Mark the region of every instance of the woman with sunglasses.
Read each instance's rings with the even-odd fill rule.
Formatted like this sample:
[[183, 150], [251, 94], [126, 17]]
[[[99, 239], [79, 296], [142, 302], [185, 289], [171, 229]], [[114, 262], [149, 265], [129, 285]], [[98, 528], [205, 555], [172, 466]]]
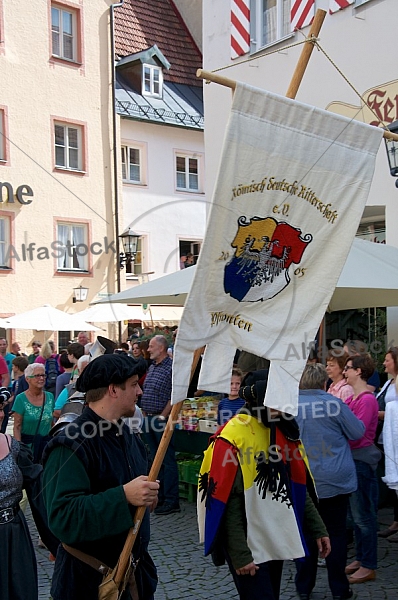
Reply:
[[33, 456], [36, 463], [40, 462], [41, 457], [44, 447], [47, 442], [52, 423], [52, 415], [54, 408], [54, 396], [49, 392], [44, 391], [45, 381], [45, 368], [43, 364], [37, 363], [33, 363], [26, 368], [25, 373], [25, 377], [29, 386], [28, 390], [18, 395], [15, 400], [13, 406], [14, 418], [14, 436], [16, 440], [21, 441], [28, 445], [32, 450]]
[[359, 584], [376, 578], [377, 560], [377, 530], [378, 486], [376, 470], [381, 454], [374, 442], [378, 420], [378, 403], [374, 395], [367, 389], [367, 381], [375, 369], [374, 363], [370, 355], [362, 355], [349, 356], [344, 369], [344, 373], [348, 384], [352, 386], [354, 393], [346, 402], [352, 411], [365, 425], [365, 433], [361, 439], [349, 442], [356, 470], [358, 482], [357, 490], [350, 496], [350, 510], [354, 524], [356, 551], [356, 559], [345, 568], [350, 584]]

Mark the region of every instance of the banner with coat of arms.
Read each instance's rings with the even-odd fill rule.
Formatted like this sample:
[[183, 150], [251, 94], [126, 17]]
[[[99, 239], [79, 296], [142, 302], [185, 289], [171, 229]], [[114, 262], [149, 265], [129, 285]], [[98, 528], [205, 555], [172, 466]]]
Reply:
[[186, 396], [194, 350], [206, 345], [198, 388], [216, 392], [229, 392], [233, 359], [237, 348], [271, 360], [265, 405], [297, 415], [298, 384], [307, 359], [309, 340], [313, 340], [337, 282], [362, 216], [373, 175], [375, 159], [382, 135], [382, 130], [258, 89], [238, 84], [235, 93], [205, 237], [194, 279], [179, 328], [173, 361], [173, 404]]

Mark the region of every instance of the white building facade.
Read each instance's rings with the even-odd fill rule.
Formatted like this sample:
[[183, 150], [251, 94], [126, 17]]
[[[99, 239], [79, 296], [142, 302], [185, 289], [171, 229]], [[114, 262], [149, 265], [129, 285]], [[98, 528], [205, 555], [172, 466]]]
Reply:
[[[204, 236], [206, 219], [203, 93], [201, 81], [196, 78], [196, 69], [202, 66], [202, 55], [188, 28], [196, 23], [199, 7], [197, 2], [181, 3], [177, 6], [169, 0], [162, 0], [154, 4], [141, 0], [127, 0], [115, 13], [116, 89], [116, 109], [119, 120], [120, 153], [119, 176], [121, 182], [122, 212], [121, 230], [131, 229], [140, 236], [138, 251], [133, 263], [127, 266], [122, 288], [132, 286], [148, 279], [153, 279], [196, 263]], [[189, 20], [188, 26], [183, 23], [184, 16]], [[181, 7], [187, 12], [178, 12]]]
[[[398, 20], [398, 3], [394, 0], [315, 0], [310, 10], [323, 9], [327, 14], [321, 30], [319, 44], [373, 109], [369, 110], [323, 53], [315, 48], [296, 97], [299, 101], [346, 115], [368, 123], [387, 126], [398, 119], [398, 78], [394, 35], [388, 33], [389, 26]], [[203, 0], [203, 55], [204, 69], [210, 71], [226, 67], [220, 74], [285, 96], [303, 46], [289, 47], [308, 36], [309, 26], [305, 25], [297, 31], [292, 30], [291, 5], [311, 5], [311, 2], [294, 3], [289, 0], [245, 0], [241, 2], [220, 2], [216, 0]], [[398, 190], [390, 174], [385, 147], [383, 142], [377, 157], [375, 174], [360, 229], [361, 236], [398, 247]], [[231, 90], [219, 84], [204, 85], [206, 173], [207, 195], [211, 199], [226, 125], [231, 103]], [[388, 308], [388, 339], [398, 345], [398, 308]], [[231, 34], [237, 38], [237, 28], [231, 22], [231, 6], [240, 23], [238, 29], [241, 35], [238, 39], [241, 51], [237, 55], [236, 46], [231, 40]], [[240, 14], [237, 5], [246, 5], [246, 10]]]
[[140, 280], [139, 276], [150, 272], [152, 279], [180, 269], [181, 256], [191, 251], [196, 261], [204, 235], [206, 214], [204, 143], [203, 131], [190, 130], [183, 127], [169, 127], [151, 123], [140, 123], [121, 117], [120, 124], [121, 146], [126, 154], [135, 155], [139, 154], [139, 174], [136, 180], [128, 177], [129, 168], [122, 164], [123, 180], [123, 209], [125, 229], [130, 227], [141, 236], [140, 246], [131, 275], [127, 275], [127, 279]]
[[[0, 113], [0, 274], [2, 289], [0, 316], [5, 317], [49, 304], [70, 313], [84, 309], [99, 294], [116, 290], [116, 264], [113, 195], [111, 61], [109, 26], [111, 2], [34, 0], [26, 0], [16, 3], [0, 0], [0, 70], [1, 74]], [[9, 342], [17, 340], [25, 352], [33, 338], [44, 339], [44, 332], [8, 330], [7, 335]], [[88, 289], [87, 302], [80, 304], [73, 303], [73, 288], [80, 286]], [[71, 338], [74, 332], [66, 332], [60, 348]]]

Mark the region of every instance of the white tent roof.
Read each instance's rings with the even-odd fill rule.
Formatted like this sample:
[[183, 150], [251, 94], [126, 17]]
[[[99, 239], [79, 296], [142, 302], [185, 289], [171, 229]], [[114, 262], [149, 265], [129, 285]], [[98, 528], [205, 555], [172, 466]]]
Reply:
[[391, 306], [398, 306], [398, 248], [384, 244], [366, 241], [359, 238], [355, 238], [332, 297], [329, 304], [329, 310], [333, 311], [357, 308], [365, 308]]
[[126, 304], [118, 303], [106, 303], [94, 305], [79, 313], [78, 316], [85, 321], [103, 323], [110, 322], [136, 320], [148, 324], [168, 326], [176, 325], [180, 321], [183, 309], [182, 307], [164, 306], [150, 306], [145, 310], [140, 306], [130, 306]]
[[197, 267], [193, 266], [167, 275], [140, 285], [132, 287], [117, 294], [110, 296], [106, 299], [102, 299], [99, 303], [114, 302], [118, 302], [134, 304], [145, 304], [164, 305], [183, 306], [192, 283], [196, 268]]
[[[329, 311], [382, 306], [398, 306], [398, 248], [384, 244], [379, 244], [355, 238], [349, 254], [329, 304]], [[151, 303], [183, 306], [192, 284], [196, 267], [192, 266], [135, 287], [130, 288], [118, 294], [113, 295], [108, 298], [108, 302]], [[328, 277], [327, 263], [324, 272], [320, 277]]]

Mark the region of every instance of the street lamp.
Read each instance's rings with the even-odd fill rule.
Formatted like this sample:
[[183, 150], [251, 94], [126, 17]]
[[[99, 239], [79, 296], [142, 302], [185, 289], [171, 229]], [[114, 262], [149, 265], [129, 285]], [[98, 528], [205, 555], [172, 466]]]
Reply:
[[73, 288], [73, 303], [86, 301], [88, 293], [88, 288], [84, 287], [80, 285], [79, 287]]
[[122, 241], [124, 253], [120, 253], [119, 258], [119, 265], [120, 269], [123, 269], [125, 264], [127, 265], [134, 262], [137, 252], [138, 246], [138, 242], [141, 236], [129, 228], [119, 236]]
[[[390, 139], [385, 139], [385, 142], [390, 171], [390, 174], [394, 177], [398, 178], [398, 142]], [[393, 133], [398, 133], [398, 120], [388, 125], [388, 129]], [[395, 184], [398, 188], [398, 180], [397, 178]]]

